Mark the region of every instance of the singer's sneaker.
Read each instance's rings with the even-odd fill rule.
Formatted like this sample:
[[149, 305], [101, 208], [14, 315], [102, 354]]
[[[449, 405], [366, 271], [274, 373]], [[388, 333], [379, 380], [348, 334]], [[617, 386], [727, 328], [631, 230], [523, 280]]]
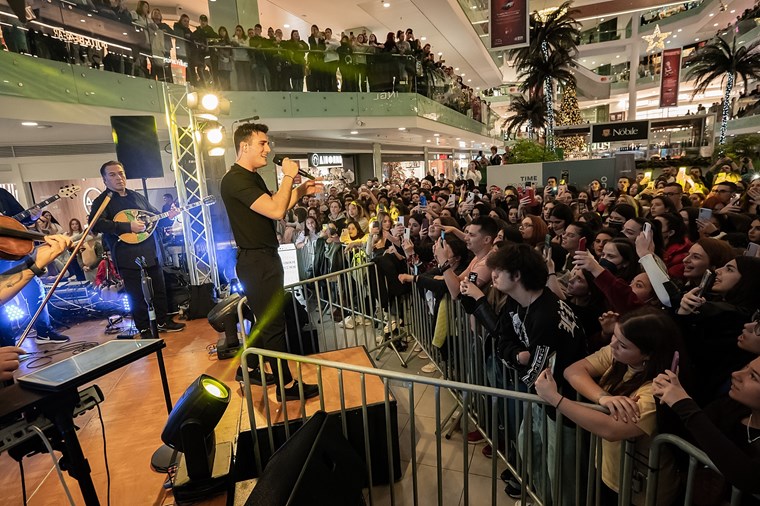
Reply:
[[175, 322], [171, 320], [166, 321], [168, 322], [162, 324], [158, 324], [158, 328], [159, 332], [179, 332], [185, 329], [186, 325], [187, 324]]
[[38, 333], [35, 340], [37, 344], [60, 344], [65, 343], [70, 341], [70, 338], [57, 332], [51, 329], [42, 333]]

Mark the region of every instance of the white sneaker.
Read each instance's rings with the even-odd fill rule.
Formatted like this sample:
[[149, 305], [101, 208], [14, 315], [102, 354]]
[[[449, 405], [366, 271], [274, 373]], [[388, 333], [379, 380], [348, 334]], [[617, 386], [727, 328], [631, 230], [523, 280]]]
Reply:
[[421, 371], [425, 373], [432, 373], [437, 372], [437, 368], [435, 364], [432, 361], [427, 364], [421, 368]]
[[414, 346], [413, 351], [417, 353], [422, 352], [423, 349], [419, 343], [418, 343]]
[[423, 360], [428, 359], [429, 357], [426, 353], [425, 351], [421, 351], [417, 356], [419, 358]]
[[397, 325], [395, 320], [392, 320], [388, 323], [386, 323], [383, 329], [384, 333], [387, 334], [391, 333], [397, 329]]

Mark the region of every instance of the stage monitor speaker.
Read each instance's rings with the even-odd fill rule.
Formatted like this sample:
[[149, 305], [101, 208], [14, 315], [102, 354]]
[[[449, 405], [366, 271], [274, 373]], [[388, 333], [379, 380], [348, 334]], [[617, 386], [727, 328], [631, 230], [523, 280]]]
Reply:
[[246, 502], [245, 506], [290, 506], [313, 505], [356, 506], [365, 504], [362, 491], [366, 483], [366, 466], [342, 434], [336, 417], [328, 417], [324, 411], [318, 411], [281, 447], [270, 458]]
[[160, 147], [158, 137], [156, 119], [152, 116], [111, 116], [112, 133], [116, 149], [117, 159], [124, 167], [127, 179], [138, 179], [163, 177], [163, 171]]

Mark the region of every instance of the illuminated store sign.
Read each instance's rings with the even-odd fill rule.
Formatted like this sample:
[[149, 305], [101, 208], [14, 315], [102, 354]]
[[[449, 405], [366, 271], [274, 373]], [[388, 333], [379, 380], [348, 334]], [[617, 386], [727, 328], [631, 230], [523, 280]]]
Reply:
[[342, 154], [328, 154], [310, 153], [308, 155], [309, 165], [312, 167], [338, 167], [343, 166]]
[[592, 125], [592, 143], [610, 142], [636, 140], [648, 140], [649, 126], [649, 121], [635, 121], [633, 122], [628, 122], [612, 123]]

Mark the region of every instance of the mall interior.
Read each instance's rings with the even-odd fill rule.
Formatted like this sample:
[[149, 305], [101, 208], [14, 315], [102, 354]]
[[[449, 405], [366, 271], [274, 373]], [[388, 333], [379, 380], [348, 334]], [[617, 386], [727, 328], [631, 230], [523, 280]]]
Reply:
[[760, 504], [760, 171], [760, 4], [757, 0], [629, 1], [427, 0], [176, 0], [170, 3], [124, 0], [0, 0], [0, 380], [0, 487], [6, 504], [409, 505]]

